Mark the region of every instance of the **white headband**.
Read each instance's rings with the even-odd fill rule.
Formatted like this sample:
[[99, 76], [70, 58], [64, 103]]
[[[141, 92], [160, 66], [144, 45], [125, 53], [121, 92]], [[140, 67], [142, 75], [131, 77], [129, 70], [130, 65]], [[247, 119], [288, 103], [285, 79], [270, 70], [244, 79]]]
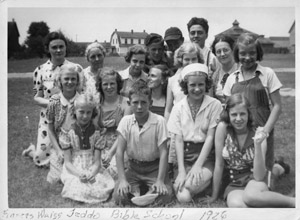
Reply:
[[182, 79], [183, 79], [188, 75], [191, 73], [196, 72], [201, 72], [206, 74], [207, 76], [208, 74], [208, 67], [206, 65], [198, 63], [194, 63], [190, 64], [183, 68], [181, 74]]

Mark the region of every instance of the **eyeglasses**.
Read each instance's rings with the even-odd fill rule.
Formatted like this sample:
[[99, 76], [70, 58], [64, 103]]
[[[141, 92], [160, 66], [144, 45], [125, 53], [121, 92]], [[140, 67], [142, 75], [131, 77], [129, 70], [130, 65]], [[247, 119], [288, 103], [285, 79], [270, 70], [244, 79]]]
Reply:
[[221, 55], [222, 52], [225, 54], [229, 53], [231, 50], [232, 49], [226, 48], [220, 48], [222, 49], [218, 49], [216, 52], [216, 55]]

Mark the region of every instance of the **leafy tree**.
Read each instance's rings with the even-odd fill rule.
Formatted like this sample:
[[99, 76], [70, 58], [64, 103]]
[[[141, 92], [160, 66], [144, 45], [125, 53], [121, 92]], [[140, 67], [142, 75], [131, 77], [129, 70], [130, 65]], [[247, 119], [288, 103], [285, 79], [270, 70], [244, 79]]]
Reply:
[[25, 44], [27, 45], [30, 56], [38, 56], [42, 58], [44, 53], [45, 53], [44, 48], [44, 40], [46, 36], [49, 32], [49, 28], [47, 24], [45, 22], [41, 21], [42, 22], [32, 22], [29, 27], [28, 32], [27, 30], [28, 36], [26, 40], [25, 39]]

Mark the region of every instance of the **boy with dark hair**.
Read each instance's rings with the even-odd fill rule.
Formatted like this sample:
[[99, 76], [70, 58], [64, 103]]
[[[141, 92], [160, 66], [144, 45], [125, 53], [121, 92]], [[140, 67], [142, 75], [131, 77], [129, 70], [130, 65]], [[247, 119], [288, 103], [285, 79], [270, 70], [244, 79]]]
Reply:
[[[117, 130], [119, 133], [117, 141], [118, 145], [116, 155], [118, 174], [118, 179], [113, 196], [116, 203], [124, 205], [132, 202], [142, 207], [154, 202], [158, 205], [162, 205], [171, 201], [172, 195], [172, 186], [167, 174], [166, 176], [168, 166], [167, 161], [168, 150], [167, 147], [167, 131], [165, 119], [163, 117], [148, 111], [151, 104], [151, 92], [146, 83], [138, 80], [133, 86], [129, 92], [129, 104], [132, 110], [133, 114], [124, 116], [120, 122]], [[125, 173], [124, 164], [124, 153], [126, 149], [129, 161], [128, 168]], [[142, 197], [140, 191], [142, 185], [147, 186], [148, 192]]]

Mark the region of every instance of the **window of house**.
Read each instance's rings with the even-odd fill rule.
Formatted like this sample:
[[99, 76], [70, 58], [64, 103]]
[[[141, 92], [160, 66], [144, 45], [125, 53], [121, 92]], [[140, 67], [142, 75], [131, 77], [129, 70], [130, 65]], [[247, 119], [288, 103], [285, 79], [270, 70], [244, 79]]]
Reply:
[[127, 44], [127, 38], [125, 38], [125, 44]]

